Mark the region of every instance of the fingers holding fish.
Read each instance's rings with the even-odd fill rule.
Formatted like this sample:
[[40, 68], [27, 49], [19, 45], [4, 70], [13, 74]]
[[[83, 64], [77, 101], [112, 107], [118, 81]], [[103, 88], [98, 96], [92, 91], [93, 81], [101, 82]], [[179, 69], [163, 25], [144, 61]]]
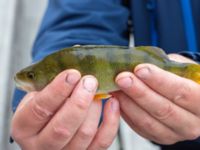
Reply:
[[181, 77], [169, 72], [163, 70], [153, 65], [149, 64], [141, 64], [136, 67], [134, 71], [137, 77], [152, 89], [164, 97], [165, 97], [172, 102], [186, 110], [196, 115], [200, 116], [200, 112], [199, 108], [200, 102], [200, 92], [199, 94], [200, 89], [200, 85], [190, 80]]
[[[43, 131], [43, 129], [51, 123], [49, 121], [59, 109], [64, 102], [65, 104], [68, 98], [70, 102], [69, 107], [73, 106], [78, 109], [73, 109], [72, 113], [78, 110], [87, 111], [87, 106], [91, 106], [88, 104], [86, 104], [91, 102], [95, 92], [95, 88], [97, 87], [97, 83], [96, 79], [93, 79], [94, 85], [91, 81], [91, 75], [89, 81], [86, 81], [86, 77], [82, 79], [74, 90], [74, 93], [71, 92], [80, 78], [80, 74], [76, 71], [72, 70], [65, 71], [60, 74], [46, 87], [42, 91], [38, 92], [31, 92], [27, 94], [14, 115], [12, 122], [12, 135], [14, 139], [23, 146], [25, 147], [32, 143], [37, 143], [36, 145], [40, 145], [42, 141], [37, 140], [40, 134], [39, 133]], [[67, 137], [68, 133], [67, 132], [63, 132], [62, 135]], [[70, 115], [68, 117], [76, 121], [78, 121]], [[79, 111], [79, 115], [84, 118]], [[71, 111], [68, 108], [67, 111]], [[22, 140], [26, 138], [26, 141]], [[84, 92], [81, 92], [81, 88], [82, 90]], [[80, 96], [75, 96], [77, 94]], [[61, 118], [63, 116], [60, 114]], [[71, 125], [75, 127], [75, 125]], [[65, 81], [70, 80], [71, 81]], [[91, 89], [94, 88], [94, 90]]]
[[42, 146], [46, 147], [47, 149], [50, 145], [50, 147], [54, 147], [51, 149], [61, 149], [65, 147], [72, 139], [85, 120], [88, 114], [88, 111], [90, 107], [97, 88], [97, 80], [92, 76], [84, 76], [79, 82], [73, 91], [68, 99], [56, 113], [47, 125], [43, 129], [39, 134], [38, 141], [38, 143], [42, 143]]
[[[23, 100], [22, 101], [22, 107], [19, 107], [14, 115], [12, 122], [12, 126], [14, 131], [17, 130], [22, 132], [22, 136], [24, 132], [26, 137], [34, 135], [38, 133], [46, 124], [51, 118], [54, 114], [65, 101], [68, 97], [72, 91], [76, 83], [80, 78], [80, 73], [74, 70], [68, 70], [62, 72], [48, 85], [42, 91], [38, 92], [31, 92], [25, 96]], [[72, 83], [69, 83], [65, 80], [69, 80], [67, 79], [72, 78], [70, 82]], [[26, 105], [26, 107], [23, 106]], [[26, 101], [28, 102], [23, 102]]]
[[[200, 129], [199, 127], [200, 121], [199, 117], [175, 104], [164, 96], [154, 90], [153, 90], [139, 79], [133, 74], [128, 72], [124, 72], [120, 74], [117, 76], [116, 81], [123, 92], [127, 94], [131, 99], [135, 103], [149, 114], [155, 119], [168, 128], [172, 130], [176, 134], [182, 137], [184, 137], [174, 142], [176, 142], [184, 139], [193, 139], [200, 135]], [[127, 107], [123, 107], [122, 110], [131, 116], [133, 112], [132, 113], [130, 109], [129, 110], [125, 110], [129, 108]], [[120, 97], [117, 98], [121, 101], [123, 101], [123, 99], [120, 100]], [[131, 117], [130, 120], [132, 120]], [[193, 129], [192, 131], [190, 130]]]
[[80, 73], [76, 70], [70, 69], [65, 71], [64, 71], [57, 75], [53, 81], [49, 84], [40, 92], [39, 91], [38, 99], [39, 103], [44, 107], [48, 107], [49, 110], [53, 112], [55, 112], [66, 100], [71, 94], [76, 85], [80, 79], [81, 77]]
[[[99, 121], [101, 109], [101, 101], [93, 101], [98, 85], [97, 79], [90, 75], [85, 76], [80, 79], [80, 73], [74, 70], [67, 70], [58, 75], [52, 82], [39, 92], [31, 92], [27, 95], [18, 108], [13, 119], [13, 136], [23, 149], [27, 149], [30, 147], [34, 149], [55, 149], [59, 150], [63, 149], [80, 149], [78, 148], [87, 149], [88, 145], [96, 149], [105, 148], [105, 143], [108, 147], [110, 145], [116, 135], [119, 122], [119, 105], [116, 101], [111, 105], [109, 101], [105, 109], [105, 120], [99, 130], [97, 129]], [[109, 112], [112, 106], [113, 113]], [[105, 137], [105, 133], [110, 135]], [[113, 130], [110, 130], [111, 126]], [[98, 135], [96, 139], [96, 134]]]
[[[89, 124], [86, 118], [90, 114], [89, 112], [95, 93], [98, 98], [107, 95], [105, 94], [118, 89], [114, 83], [113, 79], [117, 73], [126, 70], [131, 72], [122, 73], [117, 77], [116, 81], [123, 92], [131, 99], [129, 103], [133, 102], [136, 104], [154, 120], [158, 122], [157, 127], [164, 133], [165, 129], [169, 128], [168, 132], [172, 131], [178, 138], [171, 138], [171, 143], [185, 139], [193, 139], [200, 135], [199, 127], [198, 106], [200, 97], [198, 93], [199, 87], [195, 82], [200, 83], [200, 65], [189, 63], [178, 63], [171, 61], [161, 49], [149, 46], [141, 46], [133, 48], [114, 46], [100, 46], [90, 45], [67, 48], [53, 53], [36, 63], [23, 69], [16, 74], [15, 79], [17, 87], [26, 91], [36, 90], [41, 92], [34, 92], [25, 97], [13, 118], [13, 134], [15, 139], [20, 139], [18, 143], [23, 143], [21, 136], [30, 138], [29, 143], [27, 138], [22, 146], [26, 146], [32, 143], [36, 146], [42, 146], [33, 149], [49, 149], [49, 147], [59, 150], [65, 148], [67, 144], [74, 142], [72, 140], [78, 136], [79, 131], [85, 130], [84, 124]], [[106, 113], [110, 110], [105, 108], [105, 115], [103, 123], [97, 132], [90, 149], [106, 149], [111, 143], [116, 133], [117, 127], [118, 113]], [[123, 115], [130, 118], [130, 121], [134, 119], [132, 115], [135, 112], [128, 107], [122, 107]], [[163, 69], [171, 72], [162, 71], [157, 67], [148, 64], [146, 71], [140, 64], [135, 70], [135, 75], [131, 73], [135, 66], [142, 63], [151, 63], [156, 65]], [[81, 78], [80, 73], [74, 70], [62, 71], [68, 68], [74, 68], [79, 70], [82, 75], [90, 74], [94, 76], [85, 76]], [[150, 137], [158, 137], [158, 132], [150, 134], [146, 131], [145, 135], [150, 135]], [[106, 108], [113, 107], [112, 100], [107, 103]], [[144, 126], [141, 126], [138, 131], [145, 132]], [[91, 140], [92, 135], [87, 141], [85, 146], [87, 147]], [[108, 131], [113, 126], [114, 132]], [[113, 119], [107, 119], [106, 115], [112, 118], [113, 114]], [[124, 100], [118, 95], [119, 101]], [[162, 131], [159, 123], [164, 126]], [[140, 120], [136, 120], [137, 124], [140, 124]], [[58, 74], [59, 74], [53, 81], [51, 80]], [[143, 76], [139, 75], [143, 70]], [[99, 82], [99, 87], [97, 91], [98, 84], [97, 79]], [[194, 96], [191, 100], [190, 94]], [[144, 77], [145, 73], [149, 77]], [[98, 117], [98, 113], [93, 115]], [[83, 139], [79, 137], [80, 142]], [[167, 136], [166, 133], [163, 138]], [[173, 74], [179, 75], [179, 77]]]
[[119, 103], [117, 99], [113, 98], [112, 98], [108, 101], [106, 102], [103, 115], [103, 120], [93, 140], [88, 149], [89, 150], [105, 150], [109, 148], [113, 142], [117, 134], [117, 133], [119, 126], [120, 114]]

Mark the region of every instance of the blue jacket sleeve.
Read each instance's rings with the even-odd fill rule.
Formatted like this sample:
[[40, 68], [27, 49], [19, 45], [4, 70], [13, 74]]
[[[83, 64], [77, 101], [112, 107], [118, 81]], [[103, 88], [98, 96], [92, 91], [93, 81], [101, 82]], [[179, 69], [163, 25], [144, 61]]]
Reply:
[[53, 51], [66, 47], [71, 46], [77, 44], [103, 44], [128, 45], [128, 40], [129, 36], [128, 31], [128, 24], [129, 12], [127, 8], [122, 4], [121, 0], [74, 0], [76, 1], [68, 0], [49, 0], [49, 4], [45, 15], [44, 16], [39, 33], [36, 39], [33, 49], [33, 59], [34, 61], [42, 58]]
[[[128, 26], [129, 12], [127, 8], [123, 5], [122, 0], [72, 0], [49, 0], [48, 6], [45, 14], [42, 21], [40, 29], [35, 41], [32, 52], [33, 61], [37, 61], [41, 59], [47, 55], [53, 52], [62, 48], [72, 46], [76, 44], [89, 44], [120, 45], [128, 45], [128, 40], [129, 36], [128, 31]], [[22, 98], [25, 94], [23, 91], [15, 90], [13, 101], [13, 111], [14, 111]]]

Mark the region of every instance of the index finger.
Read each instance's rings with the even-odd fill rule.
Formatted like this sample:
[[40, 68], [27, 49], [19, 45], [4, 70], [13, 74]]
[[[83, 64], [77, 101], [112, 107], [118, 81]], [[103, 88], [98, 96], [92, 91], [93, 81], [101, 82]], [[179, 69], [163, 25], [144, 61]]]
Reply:
[[200, 86], [196, 83], [187, 79], [178, 76], [174, 74], [161, 69], [153, 65], [147, 64], [141, 64], [143, 65], [138, 65], [135, 70], [135, 72], [136, 76], [152, 89], [158, 93], [159, 93], [170, 100], [174, 103], [183, 108], [189, 110], [189, 111], [200, 115], [200, 112], [199, 107], [200, 103], [199, 98], [200, 100], [200, 95], [199, 90], [200, 92]]
[[[13, 117], [12, 124], [12, 136], [17, 137], [17, 138], [30, 136], [35, 134], [41, 130], [49, 120], [51, 117], [59, 108], [65, 101], [68, 98], [76, 84], [79, 80], [81, 76], [79, 72], [75, 70], [67, 70], [62, 72], [54, 79], [54, 80], [41, 91], [39, 92], [35, 92], [31, 93], [22, 100], [22, 102], [27, 100], [25, 99], [30, 99], [27, 103], [17, 109], [17, 110]], [[33, 96], [28, 96], [31, 95]]]
[[96, 92], [97, 87], [98, 83], [96, 79], [92, 76], [87, 75], [89, 76], [84, 76], [79, 82], [73, 91], [68, 101], [64, 104], [62, 106], [56, 113], [48, 124], [43, 129], [38, 135], [37, 141], [38, 145], [39, 145], [47, 149], [51, 146], [51, 149], [63, 149], [71, 140], [82, 124], [86, 118], [89, 109], [93, 99]]

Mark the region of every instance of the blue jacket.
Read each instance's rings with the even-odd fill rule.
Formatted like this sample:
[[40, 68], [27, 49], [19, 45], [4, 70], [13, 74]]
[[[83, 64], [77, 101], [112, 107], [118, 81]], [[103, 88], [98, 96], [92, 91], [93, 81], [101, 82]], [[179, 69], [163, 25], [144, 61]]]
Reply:
[[[200, 47], [200, 0], [49, 0], [49, 3], [32, 51], [33, 61], [39, 60], [45, 56], [59, 49], [77, 44], [93, 44], [116, 45], [129, 45], [129, 33], [133, 31], [135, 45], [152, 45], [161, 47], [168, 53], [180, 53], [197, 61], [200, 61], [200, 57], [198, 50]], [[174, 146], [178, 150], [178, 146], [183, 150], [189, 145], [190, 150], [192, 145], [198, 149], [200, 149], [200, 144], [197, 140], [192, 142], [186, 141], [187, 142], [182, 142], [172, 146], [162, 147], [164, 148], [172, 150]], [[20, 91], [16, 90], [13, 102], [13, 110], [15, 110], [24, 93]]]

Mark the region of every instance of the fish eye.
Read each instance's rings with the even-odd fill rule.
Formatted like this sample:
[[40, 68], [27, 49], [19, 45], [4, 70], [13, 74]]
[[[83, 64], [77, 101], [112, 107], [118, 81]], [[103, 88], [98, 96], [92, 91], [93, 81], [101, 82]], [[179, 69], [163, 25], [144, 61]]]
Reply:
[[29, 72], [28, 71], [27, 76], [29, 79], [34, 79], [35, 77], [35, 76], [34, 72]]

